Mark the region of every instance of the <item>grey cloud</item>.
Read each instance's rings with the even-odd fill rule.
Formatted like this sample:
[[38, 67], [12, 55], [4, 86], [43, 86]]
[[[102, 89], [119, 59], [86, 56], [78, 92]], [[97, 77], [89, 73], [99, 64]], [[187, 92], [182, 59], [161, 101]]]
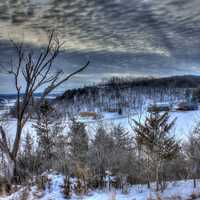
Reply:
[[62, 68], [66, 73], [83, 64], [89, 58], [92, 62], [91, 66], [84, 73], [90, 77], [90, 74], [95, 74], [97, 79], [106, 74], [115, 74], [126, 73], [146, 75], [168, 75], [167, 74], [199, 73], [200, 31], [200, 0], [98, 0], [2, 0], [0, 3], [0, 50], [2, 59], [11, 54], [9, 45], [6, 44], [10, 33], [15, 31], [20, 38], [22, 29], [27, 43], [32, 44], [37, 49], [40, 44], [37, 40], [42, 35], [46, 35], [47, 31], [53, 28], [59, 31], [60, 36], [66, 45], [65, 50], [56, 62], [56, 66]]

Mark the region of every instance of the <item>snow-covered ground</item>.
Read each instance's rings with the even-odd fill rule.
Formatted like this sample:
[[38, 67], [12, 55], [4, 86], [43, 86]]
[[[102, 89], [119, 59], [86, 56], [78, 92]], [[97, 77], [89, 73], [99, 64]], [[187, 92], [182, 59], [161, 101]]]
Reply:
[[[112, 124], [116, 125], [121, 124], [121, 126], [127, 129], [130, 133], [131, 134], [132, 133], [132, 129], [131, 127], [133, 123], [133, 119], [143, 122], [148, 113], [146, 111], [142, 111], [137, 113], [132, 113], [125, 115], [120, 115], [117, 113], [111, 113], [105, 112], [101, 114], [103, 118], [96, 120], [91, 119], [93, 118], [84, 118], [78, 117], [78, 121], [84, 122], [88, 130], [90, 136], [93, 136], [96, 128], [99, 122], [103, 122], [105, 126], [109, 128]], [[190, 134], [196, 123], [200, 121], [200, 110], [195, 110], [197, 111], [190, 111], [182, 112], [178, 111], [170, 112], [170, 118], [171, 120], [176, 118], [176, 122], [172, 132], [176, 137], [177, 139], [181, 140], [185, 140], [189, 134]], [[11, 118], [5, 125], [6, 129], [10, 136], [11, 141], [12, 140], [16, 130], [16, 119]], [[25, 126], [23, 131], [24, 135], [29, 132], [32, 136], [33, 138], [36, 137], [35, 131], [32, 125], [34, 121], [29, 121]], [[13, 106], [15, 102], [14, 100], [9, 100], [5, 105], [4, 110], [0, 110], [0, 116], [4, 115], [2, 114], [6, 112], [7, 112], [9, 108]], [[64, 128], [63, 133], [67, 133], [69, 128], [69, 123], [67, 119], [64, 123]]]
[[[130, 132], [131, 135], [132, 131], [131, 125], [133, 124], [133, 119], [143, 122], [147, 114], [147, 112], [142, 113], [144, 114], [139, 114], [135, 113], [129, 116], [118, 115], [117, 113], [103, 113], [103, 118], [98, 120], [94, 120], [91, 118], [79, 118], [79, 120], [85, 124], [88, 130], [90, 136], [93, 136], [95, 131], [98, 124], [98, 123], [103, 122], [108, 129], [112, 124], [116, 125], [120, 124]], [[176, 119], [176, 122], [174, 127], [172, 130], [172, 134], [174, 134], [178, 140], [185, 140], [189, 134], [190, 134], [196, 123], [200, 121], [200, 111], [196, 110], [198, 111], [177, 112], [171, 112], [170, 115], [170, 119]], [[16, 119], [11, 118], [6, 124], [5, 127], [7, 132], [8, 132], [12, 140], [12, 136], [15, 134], [16, 128]], [[35, 131], [32, 125], [34, 123], [33, 121], [29, 121], [25, 126], [23, 131], [24, 135], [29, 132], [32, 136], [34, 139], [36, 136]], [[63, 133], [67, 133], [69, 128], [69, 123], [66, 119], [64, 126], [65, 127]]]
[[[162, 200], [168, 199], [169, 200], [171, 199], [188, 200], [191, 194], [199, 196], [200, 192], [200, 182], [197, 183], [197, 187], [195, 190], [193, 187], [192, 180], [185, 181], [179, 181], [167, 183], [167, 187], [163, 193], [154, 191], [154, 184], [151, 184], [152, 189], [147, 189], [147, 185], [134, 185], [129, 187], [128, 194], [122, 194], [120, 190], [116, 190], [112, 189], [111, 191], [106, 190], [102, 191], [91, 191], [86, 195], [80, 197], [73, 193], [71, 199], [74, 200], [78, 199], [87, 200], [146, 200], [151, 197], [151, 199], [159, 199], [156, 197], [160, 196]], [[47, 175], [50, 183], [44, 191], [38, 190], [36, 186], [33, 185], [28, 191], [29, 194], [27, 200], [64, 200], [63, 187], [64, 178], [61, 174], [52, 173]], [[0, 200], [21, 200], [22, 196], [22, 191], [26, 188], [21, 188], [18, 192], [6, 197], [0, 197]]]
[[[177, 112], [170, 112], [170, 120], [176, 119], [176, 121], [175, 125], [172, 130], [172, 134], [174, 134], [175, 135], [177, 139], [183, 140], [187, 139], [187, 137], [191, 132], [196, 124], [200, 121], [200, 112], [198, 109], [197, 111]], [[104, 117], [100, 120], [99, 121], [102, 121], [108, 126], [113, 124], [116, 125], [120, 124], [125, 128], [131, 133], [132, 131], [133, 120], [132, 119], [143, 122], [148, 114], [149, 113], [145, 112], [141, 114], [139, 113], [135, 113], [129, 116], [123, 116], [119, 115], [116, 113], [104, 113], [103, 115]], [[88, 127], [90, 131], [91, 132], [98, 123], [98, 121], [90, 119], [80, 119], [80, 121], [84, 122]]]
[[[72, 200], [78, 199], [87, 200], [145, 200], [151, 196], [154, 200], [158, 194], [157, 194], [154, 189], [148, 190], [146, 185], [134, 185], [129, 188], [128, 194], [122, 194], [120, 190], [112, 191], [92, 191], [87, 195], [80, 198], [74, 194]], [[117, 125], [120, 124], [132, 133], [131, 125], [132, 123], [132, 119], [139, 120], [143, 122], [148, 112], [141, 113], [135, 113], [128, 116], [119, 115], [116, 113], [102, 113], [102, 119], [96, 120], [89, 118], [79, 118], [79, 120], [85, 123], [90, 135], [94, 135], [98, 123], [103, 122], [108, 127], [113, 124]], [[172, 130], [172, 134], [175, 134], [177, 139], [185, 140], [192, 130], [197, 122], [199, 122], [200, 116], [200, 110], [198, 111], [176, 112], [170, 112], [170, 118], [171, 120], [176, 118], [176, 123], [174, 129]], [[62, 188], [64, 177], [58, 174], [53, 173], [48, 175], [49, 179], [51, 179], [51, 187], [42, 192], [37, 190], [36, 186], [32, 186], [29, 192], [29, 198], [26, 200], [65, 200], [62, 190]], [[200, 181], [197, 185], [197, 189], [194, 190], [193, 187], [192, 180], [185, 181], [180, 181], [168, 183], [167, 189], [162, 193], [159, 194], [162, 200], [168, 199], [177, 199], [188, 200], [191, 194], [193, 193], [199, 196], [200, 192]], [[16, 119], [11, 118], [4, 126], [6, 130], [10, 135], [10, 139], [12, 139], [15, 133], [16, 129]], [[29, 121], [25, 126], [23, 131], [23, 135], [29, 132], [32, 136], [32, 137], [36, 138], [35, 130], [32, 125], [34, 121]], [[23, 188], [17, 192], [8, 197], [0, 197], [0, 200], [21, 200], [22, 191], [25, 189]], [[65, 128], [63, 133], [67, 133], [69, 123], [66, 119], [65, 124]], [[113, 196], [116, 196], [116, 199], [112, 199]], [[38, 198], [37, 195], [41, 197], [42, 198]]]

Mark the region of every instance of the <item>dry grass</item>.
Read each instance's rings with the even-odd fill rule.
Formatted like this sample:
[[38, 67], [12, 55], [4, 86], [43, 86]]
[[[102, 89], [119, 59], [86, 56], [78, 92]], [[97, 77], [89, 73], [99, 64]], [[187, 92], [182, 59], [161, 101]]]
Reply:
[[189, 197], [189, 198], [186, 199], [188, 200], [194, 200], [200, 197], [200, 192], [198, 191], [193, 191]]
[[46, 189], [47, 183], [49, 186], [49, 181], [47, 176], [38, 176], [36, 179], [36, 185], [38, 190], [40, 191], [44, 191]]
[[5, 180], [6, 179], [1, 178], [0, 181], [0, 196], [4, 196], [9, 195], [12, 191], [12, 185]]
[[161, 195], [160, 197], [160, 193], [157, 193], [156, 200], [162, 200]]
[[61, 187], [63, 191], [64, 196], [66, 199], [70, 199], [72, 194], [71, 189], [71, 185], [70, 181], [68, 177], [65, 177], [64, 182], [63, 186], [62, 184]]
[[27, 200], [29, 196], [29, 192], [30, 192], [29, 188], [25, 188], [22, 192], [20, 196], [20, 200]]

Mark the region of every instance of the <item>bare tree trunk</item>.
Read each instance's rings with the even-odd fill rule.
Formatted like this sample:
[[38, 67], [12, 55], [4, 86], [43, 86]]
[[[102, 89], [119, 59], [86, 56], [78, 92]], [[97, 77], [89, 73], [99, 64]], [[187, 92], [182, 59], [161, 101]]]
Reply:
[[156, 161], [156, 190], [159, 191], [159, 168], [160, 162], [158, 161]]
[[166, 180], [164, 174], [164, 167], [162, 162], [161, 167], [161, 174], [160, 187], [162, 193], [166, 188]]
[[147, 188], [150, 189], [150, 163], [149, 154], [147, 157], [148, 161], [147, 159], [147, 164], [148, 166], [147, 165], [148, 170], [147, 175]]
[[14, 173], [14, 169], [15, 165], [14, 162], [11, 157], [9, 153], [5, 152], [3, 152], [3, 162], [4, 164], [3, 169], [1, 173], [2, 173], [2, 176], [6, 177], [7, 180], [10, 184], [12, 181], [12, 180]]
[[122, 179], [122, 193], [127, 194], [128, 193], [128, 189], [127, 176], [123, 176]]
[[150, 181], [148, 180], [147, 184], [147, 188], [150, 189]]
[[194, 176], [193, 181], [193, 187], [196, 188], [196, 178]]
[[193, 178], [193, 187], [196, 188], [196, 179], [197, 169], [197, 165], [195, 159], [193, 159], [193, 172], [192, 170], [193, 176], [192, 174]]
[[12, 154], [13, 159], [16, 159], [19, 148], [21, 135], [22, 133], [22, 127], [23, 129], [22, 125], [22, 121], [20, 120], [18, 120], [17, 127], [16, 135], [15, 140], [13, 147]]
[[158, 166], [156, 166], [156, 191], [159, 191], [159, 179], [158, 170]]

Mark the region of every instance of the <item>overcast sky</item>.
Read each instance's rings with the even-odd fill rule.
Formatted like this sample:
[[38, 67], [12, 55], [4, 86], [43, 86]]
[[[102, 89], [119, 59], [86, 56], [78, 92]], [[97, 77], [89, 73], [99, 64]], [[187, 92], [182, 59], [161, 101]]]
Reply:
[[[19, 41], [23, 39], [30, 47], [36, 49], [46, 44], [47, 34], [49, 30], [54, 29], [58, 30], [60, 39], [65, 42], [63, 53], [57, 59], [55, 63], [55, 68], [62, 68], [66, 74], [82, 65], [89, 59], [92, 63], [87, 70], [75, 78], [58, 90], [62, 91], [68, 88], [77, 87], [95, 82], [101, 80], [101, 78], [116, 75], [147, 76], [161, 76], [185, 74], [200, 74], [200, 0], [0, 0], [0, 62], [4, 63], [13, 55], [9, 43], [10, 38]], [[11, 92], [15, 91], [9, 76], [0, 72], [0, 93]]]

